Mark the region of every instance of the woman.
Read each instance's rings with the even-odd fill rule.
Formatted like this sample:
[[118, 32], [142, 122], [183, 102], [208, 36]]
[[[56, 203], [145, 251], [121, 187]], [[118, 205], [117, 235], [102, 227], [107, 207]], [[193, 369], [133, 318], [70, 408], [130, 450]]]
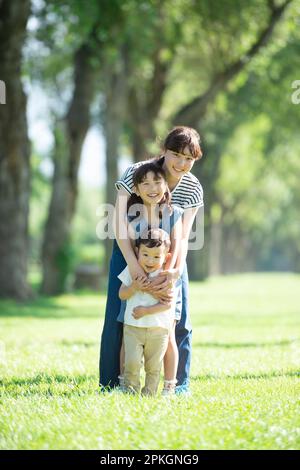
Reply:
[[[155, 160], [165, 171], [168, 185], [171, 192], [171, 203], [184, 209], [183, 218], [183, 230], [179, 253], [175, 267], [162, 280], [160, 286], [153, 286], [152, 293], [162, 300], [170, 299], [170, 283], [182, 274], [182, 308], [181, 319], [176, 327], [176, 338], [179, 356], [176, 393], [189, 393], [189, 380], [191, 356], [191, 341], [192, 331], [188, 309], [188, 278], [186, 264], [186, 259], [189, 235], [198, 209], [203, 205], [203, 191], [198, 179], [190, 173], [195, 161], [202, 157], [199, 134], [192, 128], [181, 126], [171, 130], [164, 141], [163, 148], [163, 155]], [[122, 340], [122, 324], [117, 322], [121, 304], [118, 294], [120, 286], [120, 281], [117, 277], [127, 264], [132, 278], [146, 275], [138, 263], [128, 235], [127, 214], [127, 202], [133, 190], [133, 175], [137, 167], [146, 162], [140, 162], [130, 166], [121, 179], [117, 181], [116, 186], [118, 193], [115, 210], [115, 230], [116, 236], [110, 266], [107, 303], [101, 342], [100, 361], [100, 387], [114, 387], [118, 385], [118, 377], [120, 369], [120, 358], [119, 354]], [[165, 361], [165, 368], [169, 359], [167, 350]]]

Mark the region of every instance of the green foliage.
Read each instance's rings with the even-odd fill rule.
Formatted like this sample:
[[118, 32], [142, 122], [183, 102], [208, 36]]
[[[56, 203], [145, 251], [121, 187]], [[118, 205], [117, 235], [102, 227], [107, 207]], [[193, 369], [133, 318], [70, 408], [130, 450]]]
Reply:
[[31, 156], [31, 169], [32, 173], [31, 180], [30, 209], [29, 217], [30, 251], [29, 256], [32, 261], [37, 262], [39, 258], [42, 239], [43, 230], [47, 215], [45, 211], [45, 207], [48, 207], [50, 195], [50, 182], [41, 168], [41, 165], [43, 161], [43, 157], [35, 152]]
[[55, 264], [59, 272], [58, 291], [63, 292], [67, 290], [68, 285], [68, 281], [70, 278], [70, 273], [72, 273], [75, 267], [76, 260], [75, 253], [75, 248], [72, 241], [68, 239], [59, 250], [55, 260]]
[[[30, 34], [26, 50], [26, 71], [33, 81], [38, 79], [46, 90], [54, 114], [63, 116], [70, 96], [71, 86], [71, 59], [78, 45], [87, 39], [97, 19], [96, 37], [102, 42], [94, 57], [101, 63], [98, 85], [101, 96], [101, 110], [105, 107], [105, 95], [110, 89], [110, 68], [117, 71], [124, 53], [127, 70], [127, 87], [137, 95], [137, 104], [140, 108], [139, 122], [147, 122], [151, 128], [153, 122], [148, 122], [152, 95], [155, 83], [155, 56], [167, 75], [166, 87], [162, 92], [163, 102], [154, 118], [157, 135], [162, 138], [169, 127], [173, 115], [184, 105], [207, 89], [216, 75], [245, 54], [265, 27], [270, 17], [270, 6], [273, 2], [254, 0], [247, 2], [236, 0], [196, 2], [192, 0], [141, 1], [133, 0], [96, 1], [66, 0], [59, 2], [51, 0], [37, 3], [32, 13], [38, 20]], [[272, 269], [276, 267], [299, 270], [299, 197], [298, 184], [300, 173], [298, 161], [300, 105], [291, 105], [292, 82], [298, 78], [299, 46], [299, 4], [293, 0], [274, 30], [268, 43], [227, 86], [208, 107], [206, 115], [199, 124], [205, 155], [203, 164], [197, 175], [204, 185], [207, 218], [210, 219], [210, 207], [219, 207], [225, 231], [235, 233], [238, 238], [247, 242], [248, 249], [243, 252], [244, 258], [254, 260], [256, 269]], [[79, 203], [73, 234], [76, 252], [80, 253], [82, 247], [95, 244], [95, 197], [85, 189], [82, 193], [85, 200]], [[38, 208], [38, 198], [32, 198], [31, 231], [35, 257], [38, 251], [36, 242], [44, 215], [44, 202]], [[122, 139], [127, 154], [130, 147], [132, 135], [131, 115], [126, 105]], [[45, 181], [45, 188], [37, 190], [45, 201], [49, 183]], [[283, 260], [278, 266], [274, 259], [279, 252]], [[34, 173], [33, 188], [39, 185], [38, 176]], [[153, 153], [158, 151], [158, 145], [153, 143], [151, 147]]]
[[[70, 284], [72, 280], [72, 273], [78, 264], [82, 263], [93, 264], [100, 266], [103, 264], [104, 248], [96, 235], [96, 227], [98, 222], [96, 211], [100, 203], [103, 199], [103, 195], [99, 189], [82, 186], [80, 188], [76, 214], [73, 225], [72, 234], [72, 241], [68, 241], [60, 252], [57, 258], [57, 262], [61, 275], [61, 281], [60, 281], [62, 292], [64, 286]], [[40, 282], [40, 266], [38, 262], [40, 257], [40, 250], [42, 242], [44, 226], [46, 217], [45, 207], [48, 207], [50, 192], [50, 183], [41, 170], [40, 166], [42, 158], [35, 154], [32, 160], [33, 169], [32, 188], [30, 206], [30, 264], [35, 266], [36, 273], [34, 283], [36, 287]]]
[[[222, 227], [224, 238], [221, 249], [223, 257], [230, 258], [234, 267], [235, 252], [245, 260], [244, 269], [270, 269], [299, 270], [299, 222], [299, 192], [295, 180], [299, 181], [300, 171], [297, 149], [299, 145], [299, 134], [297, 130], [300, 117], [300, 107], [292, 104], [291, 99], [292, 90], [291, 85], [297, 75], [297, 62], [299, 54], [299, 32], [297, 28], [297, 9], [292, 5], [283, 21], [277, 26], [269, 43], [230, 84], [227, 91], [220, 93], [214, 105], [210, 107], [206, 118], [201, 127], [204, 138], [205, 159], [203, 170], [199, 175], [206, 183], [206, 194], [210, 194], [209, 203], [217, 204], [222, 210]], [[233, 251], [228, 250], [232, 240]]]
[[98, 222], [97, 213], [97, 209], [104, 200], [103, 191], [96, 188], [88, 188], [85, 184], [80, 184], [78, 199], [77, 204], [77, 208], [72, 231], [72, 238], [76, 245], [88, 245], [97, 243], [96, 228]]
[[193, 326], [193, 354], [191, 378], [192, 396], [173, 399], [125, 396], [117, 392], [97, 395], [99, 342], [101, 330], [99, 311], [103, 319], [106, 298], [97, 294], [65, 295], [54, 298], [40, 298], [22, 305], [9, 301], [0, 302], [1, 355], [0, 360], [0, 414], [1, 420], [0, 449], [299, 449], [299, 338], [299, 275], [276, 275], [244, 275], [213, 278], [204, 283], [191, 283], [191, 311]]

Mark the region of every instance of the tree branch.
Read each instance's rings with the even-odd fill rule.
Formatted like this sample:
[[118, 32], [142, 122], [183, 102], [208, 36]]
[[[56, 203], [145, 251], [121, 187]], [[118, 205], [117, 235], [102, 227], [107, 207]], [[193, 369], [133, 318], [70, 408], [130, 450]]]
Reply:
[[219, 91], [223, 90], [232, 78], [234, 78], [248, 63], [254, 56], [258, 54], [259, 50], [268, 43], [270, 39], [276, 24], [278, 23], [287, 7], [293, 0], [287, 0], [281, 5], [276, 8], [274, 1], [268, 0], [268, 5], [271, 12], [269, 22], [265, 28], [260, 34], [256, 41], [244, 55], [230, 65], [223, 71], [217, 74], [213, 79], [208, 89], [201, 95], [195, 98], [189, 103], [181, 108], [176, 114], [172, 120], [174, 125], [178, 125], [182, 124], [192, 126], [202, 118], [203, 118], [206, 112], [208, 104], [213, 101]]
[[154, 70], [151, 82], [149, 84], [149, 91], [147, 103], [147, 106], [149, 113], [150, 120], [154, 120], [158, 114], [161, 104], [163, 95], [167, 85], [167, 75], [171, 64], [171, 60], [163, 61], [160, 56], [161, 52], [161, 48], [157, 48], [154, 52], [153, 57]]

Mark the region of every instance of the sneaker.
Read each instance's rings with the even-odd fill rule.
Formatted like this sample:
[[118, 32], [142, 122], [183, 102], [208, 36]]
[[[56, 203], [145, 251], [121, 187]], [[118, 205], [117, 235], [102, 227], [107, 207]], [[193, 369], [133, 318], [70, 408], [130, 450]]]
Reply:
[[175, 394], [177, 395], [181, 395], [190, 396], [191, 394], [190, 388], [189, 387], [189, 383], [188, 381], [184, 381], [183, 384], [176, 386], [175, 390]]
[[118, 386], [120, 385], [116, 384], [112, 386], [106, 385], [108, 386], [104, 386], [100, 384], [98, 390], [99, 395], [101, 395], [113, 392], [114, 391], [120, 387]]
[[164, 387], [162, 391], [162, 396], [170, 396], [175, 394], [176, 380], [171, 380], [169, 381], [165, 380], [164, 383]]
[[136, 395], [138, 394], [138, 390], [137, 392], [131, 385], [126, 386], [125, 384], [124, 387], [121, 389], [120, 390], [122, 393], [132, 395]]
[[170, 396], [175, 396], [175, 391], [174, 387], [173, 389], [165, 389], [165, 387], [162, 391], [161, 395], [165, 397]]
[[119, 382], [118, 390], [122, 392], [126, 391], [125, 382], [124, 376], [120, 375], [118, 376]]

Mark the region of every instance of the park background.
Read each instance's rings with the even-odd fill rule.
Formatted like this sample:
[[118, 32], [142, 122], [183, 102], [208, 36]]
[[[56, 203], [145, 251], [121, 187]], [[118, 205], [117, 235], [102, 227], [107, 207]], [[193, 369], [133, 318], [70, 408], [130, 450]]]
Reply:
[[[296, 0], [161, 0], [59, 0], [0, 0], [0, 79], [5, 85], [5, 104], [0, 104], [0, 434], [0, 449], [86, 448], [113, 449], [299, 448], [300, 434], [299, 409], [299, 290], [300, 286], [299, 187], [300, 166], [299, 149], [300, 96], [298, 91], [300, 47], [300, 2]], [[101, 203], [115, 203], [114, 182], [130, 163], [159, 153], [161, 140], [173, 125], [190, 125], [201, 133], [204, 156], [192, 169], [203, 185], [205, 207], [205, 240], [203, 250], [189, 252], [191, 314], [194, 329], [191, 397], [167, 401], [123, 396], [117, 393], [97, 395], [99, 343], [103, 318], [111, 240], [100, 240], [95, 231], [101, 217]]]

